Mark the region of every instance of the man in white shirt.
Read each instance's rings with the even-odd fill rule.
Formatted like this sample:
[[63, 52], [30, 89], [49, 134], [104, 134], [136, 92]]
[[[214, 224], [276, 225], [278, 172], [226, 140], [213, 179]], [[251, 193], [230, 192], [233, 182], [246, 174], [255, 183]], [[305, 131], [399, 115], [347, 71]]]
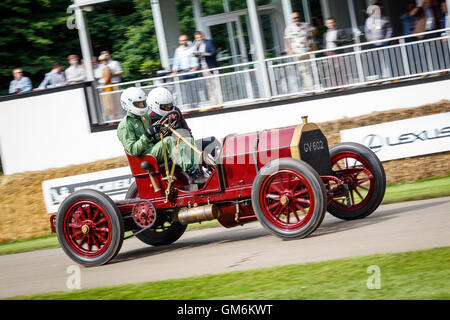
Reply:
[[[188, 36], [183, 34], [179, 36], [178, 43], [179, 41], [180, 46], [176, 48], [174, 55], [171, 75], [175, 76], [182, 73], [181, 80], [193, 79], [197, 77], [197, 74], [188, 74], [186, 73], [197, 71], [199, 67], [199, 60], [194, 54], [194, 48]], [[196, 108], [199, 102], [198, 91], [201, 90], [199, 81], [188, 81], [181, 84], [182, 105], [188, 105], [192, 108]]]
[[[367, 11], [370, 16], [366, 19], [365, 26], [365, 36], [368, 42], [386, 39], [392, 37], [392, 27], [389, 19], [381, 14], [381, 10], [380, 6], [376, 5], [369, 6]], [[390, 43], [381, 41], [371, 45], [374, 47], [386, 46]]]
[[288, 55], [304, 54], [301, 56], [296, 56], [295, 60], [300, 62], [298, 66], [301, 78], [302, 85], [302, 89], [306, 91], [310, 91], [314, 89], [314, 84], [309, 64], [301, 62], [304, 60], [308, 60], [310, 58], [306, 53], [310, 51], [312, 44], [312, 40], [318, 31], [308, 23], [300, 22], [300, 15], [297, 11], [292, 13], [293, 22], [285, 28], [285, 50]]
[[123, 73], [123, 71], [119, 62], [115, 60], [112, 59], [110, 54], [109, 51], [102, 51], [99, 56], [99, 60], [103, 60], [107, 63], [104, 64], [106, 65], [110, 68], [111, 72], [111, 81], [113, 84], [116, 83], [120, 83], [121, 81], [121, 76]]
[[171, 75], [175, 75], [179, 73], [193, 72], [197, 70], [199, 65], [198, 58], [194, 56], [194, 48], [191, 43], [189, 37], [186, 35], [180, 35], [178, 39], [180, 46], [176, 48], [174, 55]]
[[325, 51], [325, 55], [330, 57], [327, 60], [328, 68], [328, 72], [326, 72], [326, 77], [328, 77], [332, 87], [338, 85], [340, 86], [344, 84], [343, 75], [344, 71], [341, 67], [342, 65], [342, 61], [340, 57], [333, 58], [329, 56], [337, 55], [337, 48], [342, 45], [346, 44], [348, 41], [347, 37], [343, 29], [337, 29], [337, 25], [336, 20], [332, 17], [330, 17], [325, 20], [325, 25], [327, 29], [323, 36], [323, 41], [325, 49], [330, 50], [326, 52]]
[[85, 81], [86, 77], [85, 70], [80, 64], [79, 66], [79, 59], [78, 55], [69, 55], [68, 57], [68, 61], [70, 65], [70, 67], [65, 71], [67, 80], [67, 84], [72, 84], [79, 83]]

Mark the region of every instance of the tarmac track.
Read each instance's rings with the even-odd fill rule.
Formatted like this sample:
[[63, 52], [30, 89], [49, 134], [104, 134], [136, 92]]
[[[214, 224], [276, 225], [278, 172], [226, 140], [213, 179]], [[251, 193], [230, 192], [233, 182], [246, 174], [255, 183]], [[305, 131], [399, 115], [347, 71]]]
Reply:
[[[150, 247], [134, 238], [125, 241], [117, 257], [108, 265], [91, 268], [80, 267], [81, 289], [105, 286], [177, 278], [299, 263], [327, 260], [380, 253], [398, 252], [450, 246], [450, 197], [419, 201], [406, 202], [381, 206], [375, 213], [365, 219], [352, 221], [342, 221], [327, 214], [321, 226], [310, 237], [300, 240], [284, 241], [270, 234], [257, 222], [233, 228], [216, 228], [186, 232], [177, 242], [171, 245], [159, 247]], [[24, 253], [0, 256], [0, 299], [8, 297], [58, 291], [68, 291], [67, 282], [72, 273], [78, 266], [66, 256], [61, 248], [57, 248]]]

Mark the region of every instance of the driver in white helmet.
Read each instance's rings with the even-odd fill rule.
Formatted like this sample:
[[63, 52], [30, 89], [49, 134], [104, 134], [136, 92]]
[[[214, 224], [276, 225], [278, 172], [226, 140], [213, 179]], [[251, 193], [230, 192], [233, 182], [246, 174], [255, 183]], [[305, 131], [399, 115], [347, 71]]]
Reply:
[[[161, 163], [165, 160], [161, 141], [156, 138], [159, 134], [160, 125], [153, 124], [148, 114], [147, 97], [145, 93], [142, 89], [135, 87], [124, 89], [120, 99], [122, 107], [127, 113], [118, 126], [117, 133], [119, 139], [127, 152], [134, 156], [140, 156], [144, 154], [150, 154], [156, 157], [157, 161]], [[206, 179], [199, 167], [199, 160], [197, 154], [191, 151], [187, 145], [181, 142], [176, 162], [191, 178], [191, 182], [197, 184], [205, 183]], [[170, 136], [163, 139], [167, 152], [168, 157], [172, 158], [172, 151], [175, 146], [175, 140]]]
[[[150, 109], [150, 117], [153, 123], [160, 120], [164, 116], [170, 112], [176, 111], [181, 115], [180, 120], [178, 128], [186, 131], [181, 135], [186, 136], [193, 138], [192, 132], [188, 125], [179, 108], [174, 105], [174, 101], [173, 96], [169, 90], [163, 87], [157, 87], [150, 91], [147, 98], [147, 104]], [[208, 137], [201, 139], [195, 140], [195, 144], [197, 148], [203, 150], [206, 154], [210, 154], [214, 159], [216, 155], [216, 147], [220, 147], [220, 143], [216, 139], [215, 137]]]

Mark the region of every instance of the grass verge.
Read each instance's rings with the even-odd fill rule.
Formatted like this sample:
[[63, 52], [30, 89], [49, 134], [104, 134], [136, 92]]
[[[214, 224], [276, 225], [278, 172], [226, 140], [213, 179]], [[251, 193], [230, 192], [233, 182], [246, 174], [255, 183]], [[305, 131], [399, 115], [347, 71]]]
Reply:
[[[446, 196], [450, 196], [450, 176], [445, 177], [431, 178], [417, 181], [412, 183], [391, 185], [387, 186], [386, 193], [383, 202], [385, 204], [406, 201], [419, 200]], [[12, 242], [0, 243], [0, 255], [23, 252], [40, 249], [50, 248], [60, 246], [55, 235], [50, 235], [37, 238]], [[189, 225], [187, 231], [221, 226], [217, 220], [213, 220]]]
[[[448, 270], [450, 269], [450, 247], [390, 254], [381, 254], [313, 263], [290, 265], [285, 266], [187, 278], [82, 290], [17, 297], [11, 299], [58, 300], [141, 300], [145, 299], [160, 300], [233, 300], [237, 299], [248, 300], [270, 300], [285, 299], [290, 300], [305, 299], [312, 300], [319, 299], [323, 300], [358, 299], [364, 300], [383, 299], [391, 300], [404, 299], [450, 299], [450, 278]], [[380, 273], [376, 274], [369, 270], [375, 265]], [[378, 283], [372, 280], [379, 275], [379, 288], [374, 286]]]

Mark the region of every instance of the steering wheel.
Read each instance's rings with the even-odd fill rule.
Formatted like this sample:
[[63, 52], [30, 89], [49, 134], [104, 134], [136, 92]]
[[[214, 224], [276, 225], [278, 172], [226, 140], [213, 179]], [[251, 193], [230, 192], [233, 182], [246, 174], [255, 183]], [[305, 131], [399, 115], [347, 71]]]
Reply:
[[176, 110], [173, 110], [168, 113], [155, 123], [156, 124], [160, 125], [160, 130], [159, 128], [160, 133], [162, 133], [164, 137], [171, 133], [170, 129], [171, 129], [175, 130], [181, 118], [181, 114]]

